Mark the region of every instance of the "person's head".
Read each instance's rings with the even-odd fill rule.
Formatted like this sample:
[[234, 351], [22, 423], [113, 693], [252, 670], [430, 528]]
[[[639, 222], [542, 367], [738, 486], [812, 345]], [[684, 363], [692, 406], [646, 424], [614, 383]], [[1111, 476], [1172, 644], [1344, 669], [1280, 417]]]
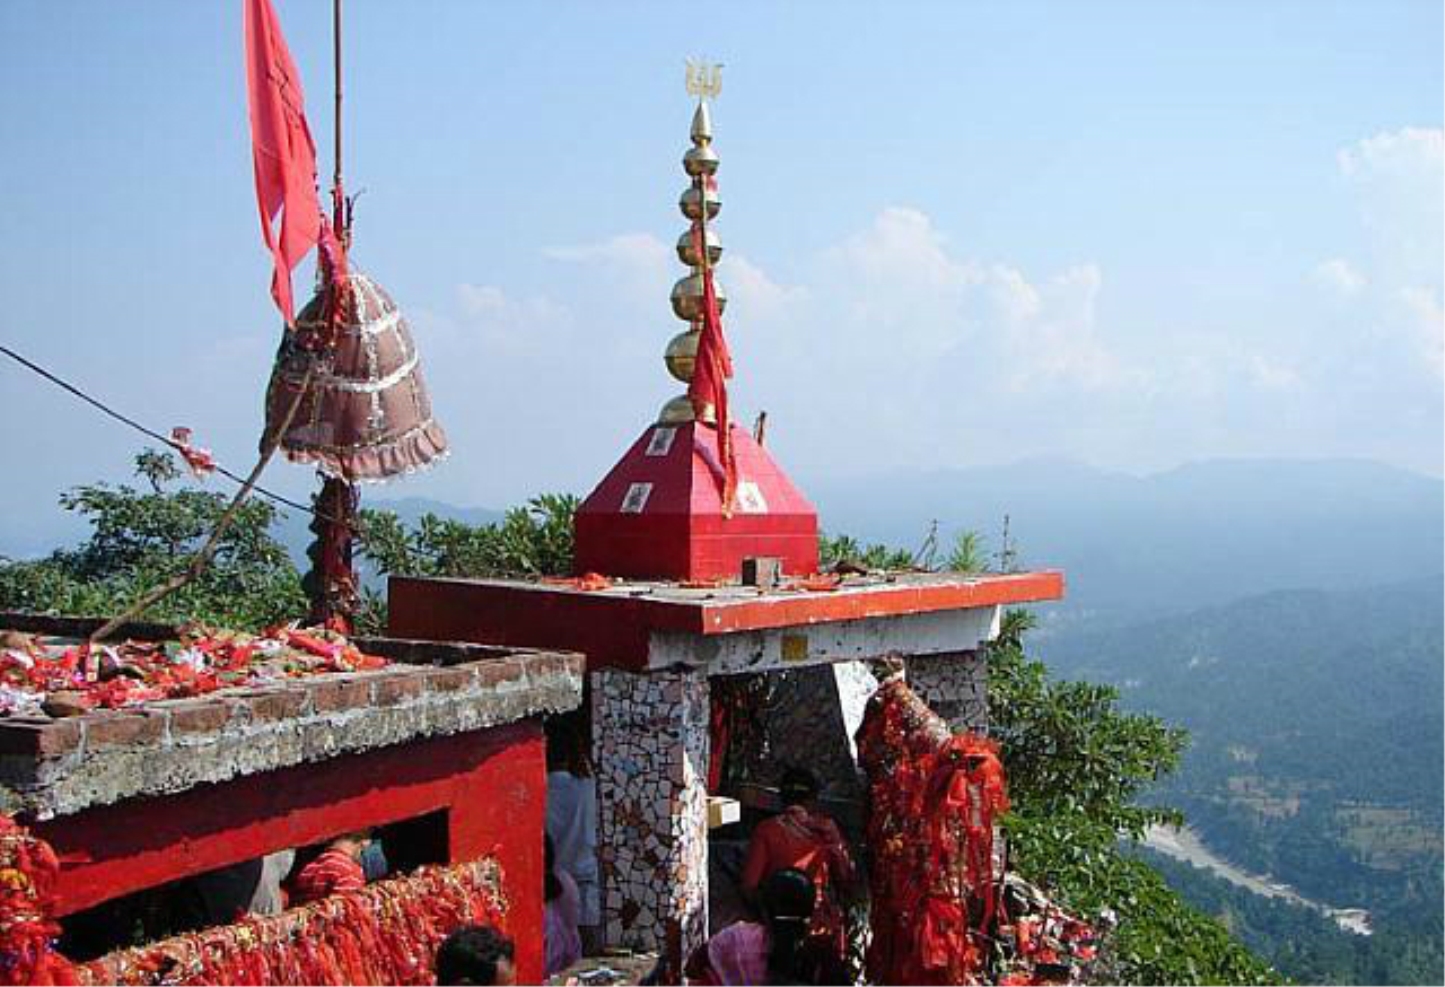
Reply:
[[785, 806], [800, 805], [808, 805], [816, 800], [820, 792], [820, 786], [817, 778], [809, 769], [794, 766], [787, 769], [780, 778], [779, 792]]
[[509, 985], [515, 983], [514, 942], [492, 926], [461, 926], [451, 933], [438, 948], [436, 959], [436, 980], [439, 985]]
[[544, 833], [544, 900], [549, 903], [559, 897], [562, 893], [562, 884], [555, 871], [555, 853], [554, 844], [549, 834]]
[[371, 831], [358, 831], [340, 836], [331, 841], [330, 847], [341, 850], [353, 859], [359, 861], [364, 851], [371, 842], [372, 836]]
[[815, 902], [815, 890], [811, 879], [801, 870], [790, 868], [773, 872], [759, 888], [759, 903], [769, 934], [769, 970], [776, 981], [799, 983], [806, 982], [810, 973], [805, 968], [804, 946]]

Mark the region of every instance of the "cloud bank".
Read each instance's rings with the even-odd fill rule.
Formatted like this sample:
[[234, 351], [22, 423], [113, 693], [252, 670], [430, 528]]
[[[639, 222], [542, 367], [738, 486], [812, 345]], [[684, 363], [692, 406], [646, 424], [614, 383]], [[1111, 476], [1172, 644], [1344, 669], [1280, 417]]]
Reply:
[[[770, 438], [792, 470], [818, 475], [935, 468], [1056, 454], [1124, 468], [1154, 468], [1214, 455], [1329, 455], [1374, 457], [1439, 473], [1442, 349], [1441, 226], [1442, 132], [1410, 128], [1363, 139], [1338, 151], [1340, 186], [1358, 216], [1358, 235], [1302, 262], [1299, 281], [1280, 285], [1291, 324], [1265, 325], [1255, 312], [1209, 310], [1215, 330], [1181, 316], [1209, 300], [1180, 298], [1180, 320], [1143, 323], [1109, 307], [1110, 272], [1087, 257], [1054, 271], [1032, 271], [969, 251], [966, 231], [942, 231], [922, 207], [894, 205], [797, 265], [795, 283], [785, 283], [744, 253], [728, 252], [719, 272], [730, 299], [725, 319], [736, 363], [735, 404], [743, 421], [764, 408], [770, 413]], [[665, 304], [671, 281], [682, 273], [670, 244], [648, 233], [628, 232], [594, 242], [549, 248], [558, 290], [532, 295], [489, 283], [460, 284], [451, 303], [417, 314], [434, 391], [461, 453], [452, 468], [474, 502], [551, 485], [586, 490], [678, 389], [662, 369], [661, 348], [681, 327]], [[505, 463], [509, 479], [483, 477], [491, 463]]]

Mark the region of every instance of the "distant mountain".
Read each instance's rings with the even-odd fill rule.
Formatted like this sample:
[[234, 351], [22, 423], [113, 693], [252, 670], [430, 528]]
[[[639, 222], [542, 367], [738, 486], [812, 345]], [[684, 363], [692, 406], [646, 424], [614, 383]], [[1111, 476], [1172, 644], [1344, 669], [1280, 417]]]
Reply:
[[923, 543], [931, 519], [939, 520], [941, 541], [964, 527], [981, 531], [996, 551], [1004, 516], [1009, 514], [1011, 539], [1019, 544], [1021, 565], [1063, 567], [1068, 577], [1069, 603], [1052, 611], [1062, 616], [1125, 619], [1184, 611], [1254, 593], [1290, 588], [1342, 589], [1438, 574], [1445, 545], [1445, 485], [1438, 479], [1371, 462], [1343, 460], [1225, 460], [1201, 462], [1146, 476], [1109, 472], [1070, 461], [1034, 460], [1009, 466], [884, 474], [806, 484], [827, 530], [911, 548]]

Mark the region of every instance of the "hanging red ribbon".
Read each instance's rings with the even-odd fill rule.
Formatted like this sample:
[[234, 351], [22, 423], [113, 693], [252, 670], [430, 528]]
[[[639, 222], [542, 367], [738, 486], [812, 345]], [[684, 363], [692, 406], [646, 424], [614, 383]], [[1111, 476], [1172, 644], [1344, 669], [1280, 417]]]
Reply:
[[726, 381], [733, 375], [732, 361], [723, 331], [711, 264], [707, 263], [702, 221], [692, 227], [697, 258], [702, 263], [703, 293], [702, 323], [694, 371], [688, 390], [696, 418], [701, 421], [708, 408], [712, 409], [715, 417], [719, 456], [722, 468], [721, 498], [723, 516], [730, 516], [734, 505], [737, 482], [737, 470], [731, 434]]

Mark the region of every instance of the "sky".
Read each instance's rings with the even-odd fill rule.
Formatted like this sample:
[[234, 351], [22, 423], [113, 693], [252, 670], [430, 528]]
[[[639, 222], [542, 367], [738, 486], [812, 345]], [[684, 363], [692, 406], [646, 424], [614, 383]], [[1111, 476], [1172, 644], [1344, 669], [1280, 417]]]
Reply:
[[[409, 318], [452, 458], [378, 492], [496, 508], [543, 490], [588, 491], [677, 390], [660, 358], [678, 323], [666, 298], [682, 269], [671, 247], [686, 225], [676, 208], [692, 105], [682, 82], [686, 56], [722, 61], [724, 88], [714, 108], [727, 330], [735, 358], [734, 416], [745, 423], [765, 408], [773, 453], [797, 480], [1059, 457], [1136, 473], [1218, 457], [1361, 457], [1441, 475], [1445, 134], [1442, 4], [1435, 2], [700, 4], [348, 0], [346, 31], [346, 172], [357, 203], [353, 260], [387, 288]], [[8, 0], [0, 5], [0, 297], [0, 339], [161, 431], [183, 424], [238, 473], [254, 460], [265, 383], [280, 332], [253, 194], [239, 2]], [[142, 439], [2, 360], [0, 438], [11, 464], [0, 492], [0, 535], [42, 537], [63, 488], [100, 479], [123, 480]], [[330, 3], [275, 0], [303, 78], [323, 176], [331, 173]], [[308, 469], [277, 462], [265, 482], [293, 494], [312, 488]], [[294, 278], [300, 296], [312, 283], [309, 259]]]

